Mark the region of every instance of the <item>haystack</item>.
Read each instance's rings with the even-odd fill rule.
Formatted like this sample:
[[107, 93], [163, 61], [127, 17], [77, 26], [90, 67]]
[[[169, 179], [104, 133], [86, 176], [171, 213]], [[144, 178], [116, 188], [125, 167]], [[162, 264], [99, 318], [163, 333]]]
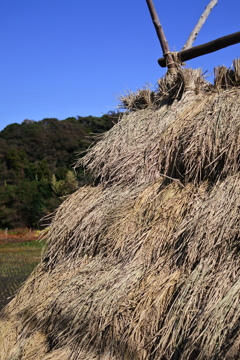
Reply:
[[240, 223], [240, 95], [239, 80], [220, 71], [214, 86], [205, 82], [198, 70], [185, 70], [174, 76], [168, 75], [159, 81], [159, 89], [153, 92], [148, 89], [124, 95], [121, 100], [123, 106], [128, 108], [124, 116], [77, 164], [91, 173], [92, 183], [78, 190], [60, 206], [54, 217], [48, 233], [48, 243], [41, 262], [16, 296], [2, 312], [0, 323], [0, 360], [87, 360], [168, 360], [239, 359], [240, 295], [239, 237]]

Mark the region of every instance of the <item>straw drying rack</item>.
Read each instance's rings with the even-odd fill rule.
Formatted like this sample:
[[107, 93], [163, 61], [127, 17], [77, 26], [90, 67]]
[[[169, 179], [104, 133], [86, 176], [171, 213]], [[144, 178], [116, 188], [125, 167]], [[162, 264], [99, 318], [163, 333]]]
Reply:
[[211, 53], [229, 46], [236, 44], [240, 42], [240, 31], [234, 33], [214, 40], [212, 41], [198, 46], [192, 47], [192, 45], [198, 34], [201, 28], [215, 5], [217, 5], [218, 0], [211, 0], [205, 9], [198, 22], [181, 51], [177, 52], [171, 52], [165, 35], [158, 16], [152, 0], [146, 0], [149, 10], [157, 35], [160, 42], [163, 53], [163, 57], [157, 60], [161, 67], [167, 67], [169, 72], [173, 74], [177, 72], [177, 67], [185, 61], [207, 54]]

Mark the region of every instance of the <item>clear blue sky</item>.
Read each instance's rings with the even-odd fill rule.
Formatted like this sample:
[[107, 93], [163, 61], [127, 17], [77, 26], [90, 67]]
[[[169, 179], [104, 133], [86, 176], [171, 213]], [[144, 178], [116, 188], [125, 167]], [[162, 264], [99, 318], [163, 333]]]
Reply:
[[[145, 0], [0, 0], [0, 26], [1, 48], [0, 65], [1, 69], [0, 86], [0, 130], [10, 123], [20, 123], [25, 119], [39, 120], [49, 117], [55, 117], [61, 120], [67, 117], [79, 115], [83, 116], [92, 115], [99, 116], [116, 108], [118, 104], [117, 97], [126, 90], [135, 90], [148, 83], [155, 85], [159, 77], [164, 76], [165, 70], [159, 67], [157, 59], [163, 55], [148, 10]], [[184, 44], [202, 12], [210, 0], [174, 0], [170, 1], [154, 0], [157, 11], [167, 37], [171, 50], [180, 50]], [[197, 45], [240, 30], [239, 22], [240, 0], [219, 0], [194, 44]], [[233, 59], [240, 55], [240, 44], [188, 62], [189, 67], [200, 67], [212, 73], [214, 66], [225, 64], [230, 67]]]

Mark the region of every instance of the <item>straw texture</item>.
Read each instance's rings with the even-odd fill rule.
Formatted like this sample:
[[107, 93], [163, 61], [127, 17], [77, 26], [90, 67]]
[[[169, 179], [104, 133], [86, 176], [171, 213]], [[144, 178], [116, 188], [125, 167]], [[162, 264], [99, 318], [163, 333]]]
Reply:
[[240, 229], [240, 89], [236, 86], [226, 88], [221, 86], [209, 87], [197, 72], [189, 70], [178, 78], [175, 95], [171, 90], [174, 79], [161, 79], [166, 89], [157, 96], [162, 99], [157, 103], [150, 98], [149, 106], [140, 109], [132, 108], [123, 117], [77, 164], [91, 173], [93, 183], [78, 190], [61, 205], [55, 215], [47, 235], [48, 242], [41, 262], [16, 296], [0, 315], [0, 360], [40, 359], [47, 360], [198, 360], [239, 359], [240, 295], [239, 235]]

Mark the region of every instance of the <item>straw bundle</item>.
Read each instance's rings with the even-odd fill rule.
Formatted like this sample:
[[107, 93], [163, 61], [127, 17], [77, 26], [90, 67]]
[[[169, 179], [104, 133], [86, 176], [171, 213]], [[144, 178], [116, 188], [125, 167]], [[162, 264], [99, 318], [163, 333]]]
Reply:
[[4, 309], [0, 322], [0, 360], [20, 359], [67, 360], [129, 360], [154, 360], [239, 359], [240, 287], [239, 277], [240, 183], [239, 165], [240, 159], [240, 115], [239, 111], [240, 91], [238, 87], [210, 89], [208, 85], [201, 87], [199, 79], [191, 82], [191, 90], [182, 83], [182, 95], [169, 100], [164, 99], [159, 106], [134, 111], [127, 114], [78, 162], [93, 174], [93, 184], [80, 189], [62, 204], [55, 215], [48, 233], [48, 244], [41, 263], [24, 285], [13, 301]]
[[159, 173], [179, 179], [185, 182], [191, 181], [198, 182], [211, 178], [215, 180], [224, 178], [228, 174], [234, 174], [239, 168], [239, 158], [240, 150], [239, 139], [240, 93], [238, 87], [220, 93], [214, 92], [204, 97], [203, 94], [196, 95], [193, 99], [183, 98], [180, 102], [173, 104], [170, 108], [166, 105], [155, 111], [150, 109], [141, 111], [125, 116], [117, 126], [113, 127], [95, 147], [80, 161], [86, 168], [94, 174], [96, 181], [112, 184], [125, 185], [130, 183], [138, 185], [146, 181], [151, 181], [159, 177]]

